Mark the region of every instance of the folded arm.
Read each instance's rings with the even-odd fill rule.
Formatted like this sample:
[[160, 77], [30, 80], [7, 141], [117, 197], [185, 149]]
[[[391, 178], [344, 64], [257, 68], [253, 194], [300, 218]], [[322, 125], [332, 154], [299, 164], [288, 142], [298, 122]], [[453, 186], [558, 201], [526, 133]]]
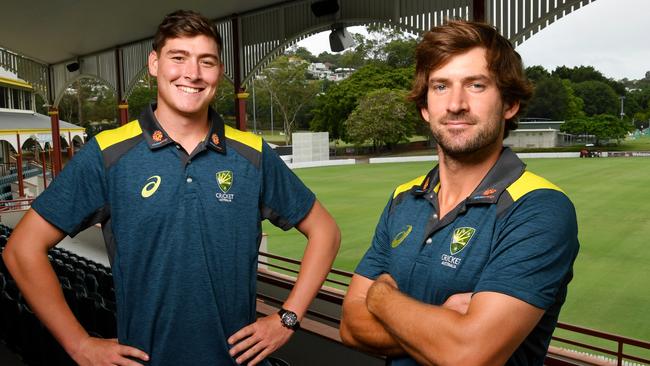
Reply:
[[474, 294], [471, 300], [466, 315], [443, 307], [422, 303], [400, 292], [391, 277], [386, 274], [379, 277], [368, 291], [367, 304], [369, 310], [401, 347], [421, 364], [430, 365], [457, 365], [461, 364], [482, 365], [503, 365], [543, 316], [544, 311], [516, 298], [496, 292], [482, 292]]
[[372, 285], [374, 281], [365, 277], [355, 274], [352, 279], [346, 295], [344, 299], [340, 327], [340, 334], [343, 341], [346, 345], [372, 353], [390, 356], [397, 356], [405, 354], [406, 352], [393, 336], [389, 333], [381, 322], [372, 314], [369, 311], [366, 304], [366, 297], [368, 290]]
[[[340, 330], [341, 338], [346, 345], [372, 353], [390, 356], [400, 356], [407, 353], [398, 340], [390, 333], [386, 329], [380, 320], [367, 309], [367, 295], [368, 291], [375, 281], [356, 274], [353, 277], [344, 300]], [[459, 293], [449, 297], [442, 306], [443, 307], [461, 314], [466, 314], [473, 293]]]

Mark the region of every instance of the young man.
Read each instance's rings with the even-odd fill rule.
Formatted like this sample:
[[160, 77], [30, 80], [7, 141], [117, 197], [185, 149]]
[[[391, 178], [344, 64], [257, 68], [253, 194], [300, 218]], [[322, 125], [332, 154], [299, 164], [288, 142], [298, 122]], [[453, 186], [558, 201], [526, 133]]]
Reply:
[[[209, 365], [259, 364], [292, 335], [329, 270], [339, 246], [340, 236], [336, 223], [314, 196], [259, 137], [225, 126], [218, 114], [209, 107], [223, 71], [220, 53], [222, 46], [218, 31], [205, 17], [190, 11], [177, 11], [167, 16], [159, 26], [148, 61], [149, 73], [157, 78], [158, 91], [157, 100], [139, 119], [117, 129], [101, 133], [81, 150], [48, 189], [36, 201], [15, 229], [3, 256], [24, 295], [32, 308], [76, 362], [82, 365]], [[47, 256], [47, 250], [58, 243], [66, 234], [73, 235], [99, 221], [102, 225], [111, 260], [117, 299], [118, 340], [91, 338], [74, 317], [66, 303]], [[284, 229], [295, 227], [309, 239], [298, 279], [281, 312], [256, 320], [256, 276], [258, 248], [261, 236], [261, 220], [267, 218]]]
[[531, 95], [531, 88], [524, 75], [521, 60], [507, 40], [486, 24], [452, 21], [425, 34], [417, 49], [416, 78], [411, 96], [438, 143], [439, 164], [426, 175], [397, 187], [379, 221], [372, 244], [358, 266], [344, 302], [341, 335], [346, 344], [372, 352], [388, 355], [391, 365], [541, 365], [572, 275], [572, 266], [578, 250], [575, 210], [568, 198], [553, 184], [525, 170], [525, 165], [502, 143], [509, 130], [516, 128], [517, 114]]

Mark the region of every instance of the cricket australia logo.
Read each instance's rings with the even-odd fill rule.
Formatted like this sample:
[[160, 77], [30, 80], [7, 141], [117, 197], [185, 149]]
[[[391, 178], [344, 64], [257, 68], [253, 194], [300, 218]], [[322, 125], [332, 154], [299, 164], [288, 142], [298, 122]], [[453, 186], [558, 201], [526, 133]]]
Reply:
[[464, 249], [468, 244], [475, 232], [475, 228], [466, 227], [462, 227], [456, 229], [453, 234], [450, 246], [450, 252], [453, 256], [458, 253]]
[[468, 245], [476, 230], [475, 228], [467, 227], [456, 228], [452, 235], [450, 246], [450, 255], [446, 254], [442, 254], [441, 259], [441, 264], [448, 267], [455, 269], [462, 262], [462, 258], [454, 256], [460, 252]]
[[222, 202], [231, 202], [234, 197], [234, 194], [228, 193], [232, 186], [234, 177], [232, 171], [221, 171], [216, 173], [216, 178], [217, 184], [221, 192], [217, 192], [216, 195], [217, 199]]
[[391, 248], [395, 248], [401, 244], [411, 232], [412, 230], [412, 226], [407, 224], [405, 230], [402, 231], [397, 234], [396, 235], [393, 239], [391, 243]]

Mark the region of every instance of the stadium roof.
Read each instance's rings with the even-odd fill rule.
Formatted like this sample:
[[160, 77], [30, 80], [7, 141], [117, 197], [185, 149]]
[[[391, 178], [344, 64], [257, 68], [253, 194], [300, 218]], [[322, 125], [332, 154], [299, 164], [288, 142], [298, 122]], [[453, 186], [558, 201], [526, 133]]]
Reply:
[[242, 14], [251, 11], [291, 2], [275, 0], [222, 0], [217, 2], [206, 0], [187, 0], [89, 1], [51, 0], [32, 0], [27, 4], [20, 1], [4, 1], [1, 7], [0, 18], [0, 47], [20, 53], [35, 60], [48, 64], [53, 64], [114, 47], [131, 43], [151, 37], [164, 15], [180, 8], [195, 10], [214, 20], [228, 17], [236, 13]]
[[[52, 146], [52, 138], [51, 121], [50, 117], [34, 112], [22, 112], [0, 111], [0, 140], [6, 140], [17, 152], [18, 141], [17, 136], [20, 135], [20, 142], [23, 146], [28, 139], [34, 139], [43, 149], [46, 143]], [[59, 133], [62, 139], [71, 145], [71, 140], [77, 139], [81, 142], [84, 141], [85, 128], [63, 121], [59, 121], [60, 125]]]
[[[2, 111], [0, 114], [0, 133], [5, 133], [11, 131], [38, 131], [44, 133], [51, 133], [51, 121], [50, 117], [38, 113], [12, 112], [6, 112]], [[86, 130], [82, 127], [60, 120], [60, 131], [81, 131], [82, 133]]]

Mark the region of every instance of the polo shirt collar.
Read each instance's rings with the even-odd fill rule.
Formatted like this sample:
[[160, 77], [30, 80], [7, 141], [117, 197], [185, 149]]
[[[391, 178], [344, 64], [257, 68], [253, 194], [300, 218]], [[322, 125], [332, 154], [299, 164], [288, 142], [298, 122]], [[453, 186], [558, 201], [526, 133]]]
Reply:
[[[466, 204], [494, 204], [505, 190], [509, 186], [523, 174], [526, 166], [509, 147], [504, 147], [496, 163], [489, 171], [482, 181], [475, 190], [465, 201]], [[439, 166], [437, 165], [428, 174], [421, 185], [417, 186], [411, 191], [413, 195], [425, 197], [429, 193], [437, 193], [437, 188], [440, 182], [439, 173]]]
[[[156, 108], [156, 103], [152, 103], [148, 107], [144, 109], [138, 121], [141, 127], [145, 139], [150, 149], [155, 150], [174, 143], [173, 139], [169, 137], [156, 118], [154, 112]], [[223, 154], [226, 154], [225, 132], [224, 122], [218, 113], [210, 107], [208, 111], [208, 118], [210, 121], [210, 129], [203, 141], [204, 147]]]

